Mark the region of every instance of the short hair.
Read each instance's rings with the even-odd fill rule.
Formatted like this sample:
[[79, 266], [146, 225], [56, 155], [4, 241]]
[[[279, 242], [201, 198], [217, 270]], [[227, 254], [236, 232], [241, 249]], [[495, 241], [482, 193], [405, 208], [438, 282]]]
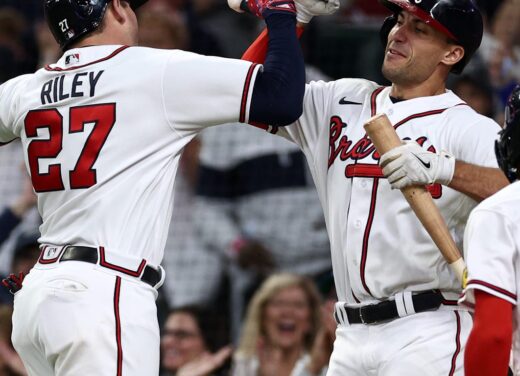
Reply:
[[239, 346], [236, 353], [237, 357], [252, 357], [256, 352], [258, 339], [262, 334], [262, 325], [266, 306], [272, 297], [285, 288], [298, 287], [303, 290], [307, 298], [311, 315], [311, 321], [310, 330], [304, 340], [304, 345], [307, 350], [311, 349], [321, 323], [321, 299], [316, 287], [312, 280], [307, 277], [288, 273], [281, 273], [272, 275], [267, 279], [263, 283], [254, 295], [248, 307], [245, 321], [242, 330]]

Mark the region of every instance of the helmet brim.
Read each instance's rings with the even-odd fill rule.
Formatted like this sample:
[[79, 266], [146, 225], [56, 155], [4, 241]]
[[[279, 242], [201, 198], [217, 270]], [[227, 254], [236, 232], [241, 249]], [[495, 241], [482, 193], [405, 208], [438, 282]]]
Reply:
[[444, 26], [429, 14], [418, 6], [410, 3], [408, 0], [379, 0], [385, 7], [394, 13], [398, 13], [403, 10], [414, 15], [430, 26], [444, 34], [454, 41], [458, 41], [456, 37]]

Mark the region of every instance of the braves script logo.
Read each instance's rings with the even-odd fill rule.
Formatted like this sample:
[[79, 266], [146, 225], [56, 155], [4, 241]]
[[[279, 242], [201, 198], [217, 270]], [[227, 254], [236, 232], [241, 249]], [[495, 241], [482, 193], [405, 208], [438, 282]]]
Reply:
[[[330, 120], [329, 145], [329, 151], [328, 168], [334, 163], [338, 157], [342, 161], [350, 160], [354, 163], [347, 163], [345, 170], [345, 176], [349, 178], [354, 177], [361, 177], [384, 178], [382, 170], [377, 163], [381, 158], [371, 141], [366, 135], [355, 143], [342, 131], [348, 126], [339, 116], [333, 116]], [[438, 183], [427, 187], [433, 198], [439, 198], [442, 194], [442, 187]], [[415, 141], [422, 146], [426, 143], [428, 137], [422, 136]], [[370, 156], [374, 163], [356, 163]], [[431, 152], [436, 152], [435, 146], [431, 145], [427, 150]]]

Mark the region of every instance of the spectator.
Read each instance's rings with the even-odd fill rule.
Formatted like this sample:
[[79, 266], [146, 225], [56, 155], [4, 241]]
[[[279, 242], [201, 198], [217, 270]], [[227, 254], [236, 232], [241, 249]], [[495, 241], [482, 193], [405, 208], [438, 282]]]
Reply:
[[61, 55], [61, 51], [58, 44], [54, 38], [50, 30], [44, 21], [41, 20], [36, 23], [35, 27], [36, 41], [38, 49], [38, 67], [41, 68], [48, 64], [53, 63], [58, 60]]
[[34, 49], [33, 34], [26, 31], [31, 30], [27, 25], [27, 21], [23, 14], [13, 8], [0, 8], [0, 84], [12, 78], [22, 74], [32, 72], [36, 66], [36, 60], [32, 53]]
[[10, 234], [23, 219], [23, 218], [28, 211], [35, 206], [37, 200], [29, 177], [26, 175], [22, 190], [16, 200], [9, 206], [4, 209], [0, 213], [0, 245], [8, 238]]
[[144, 6], [140, 9], [138, 14], [140, 27], [139, 32], [139, 42], [141, 46], [165, 49], [178, 49], [189, 50], [189, 43], [190, 45], [189, 34], [185, 22], [180, 13], [176, 10], [172, 9], [163, 3], [152, 3]]
[[219, 370], [231, 354], [231, 348], [227, 346], [214, 353], [211, 352], [215, 349], [215, 342], [211, 336], [212, 331], [207, 325], [212, 321], [208, 314], [199, 308], [194, 306], [186, 306], [172, 311], [169, 315], [166, 321], [161, 340], [162, 362], [162, 367], [165, 372], [164, 376], [172, 375], [181, 376], [196, 376], [219, 375], [223, 374]]
[[11, 336], [12, 328], [11, 319], [13, 310], [11, 305], [0, 305], [0, 376], [26, 376], [27, 374], [20, 358], [13, 348], [11, 341]]
[[477, 112], [485, 116], [495, 119], [496, 112], [496, 101], [494, 89], [491, 83], [488, 70], [481, 59], [475, 58], [465, 69], [461, 75], [451, 75], [450, 80], [450, 88], [463, 100]]
[[320, 297], [312, 281], [304, 277], [291, 274], [275, 274], [268, 278], [255, 294], [248, 308], [239, 346], [234, 358], [233, 375], [240, 376], [272, 375], [281, 376], [295, 375], [293, 372], [307, 366], [310, 361], [310, 352], [321, 324]]
[[[499, 107], [503, 108], [506, 100], [516, 83], [520, 83], [520, 26], [517, 20], [520, 16], [520, 3], [515, 0], [504, 0], [498, 7], [490, 24], [489, 30], [484, 35], [479, 52], [489, 67], [491, 81], [500, 100]], [[499, 119], [500, 124], [503, 119]]]

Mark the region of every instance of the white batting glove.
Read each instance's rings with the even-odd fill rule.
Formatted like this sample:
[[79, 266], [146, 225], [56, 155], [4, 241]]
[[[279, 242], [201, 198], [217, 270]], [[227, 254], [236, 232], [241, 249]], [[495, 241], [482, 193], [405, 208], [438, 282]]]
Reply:
[[295, 3], [297, 11], [297, 21], [301, 23], [309, 23], [313, 16], [329, 15], [332, 14], [338, 10], [340, 6], [340, 0], [295, 0]]
[[452, 180], [455, 168], [455, 157], [444, 151], [436, 154], [423, 149], [416, 141], [405, 141], [405, 143], [389, 151], [381, 156], [380, 164], [383, 168], [383, 173], [391, 185], [392, 189], [400, 189], [412, 185], [427, 185], [437, 183], [448, 185]]

